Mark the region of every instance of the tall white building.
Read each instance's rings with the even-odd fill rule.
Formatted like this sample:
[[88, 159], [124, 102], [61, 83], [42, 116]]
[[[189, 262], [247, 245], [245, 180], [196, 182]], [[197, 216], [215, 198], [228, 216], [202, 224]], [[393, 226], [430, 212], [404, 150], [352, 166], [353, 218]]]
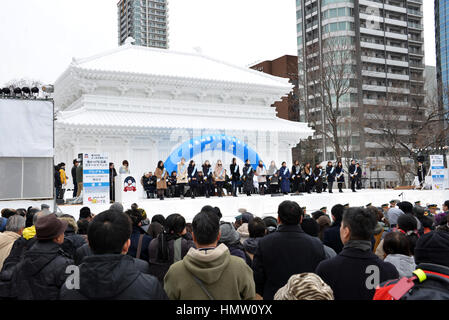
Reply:
[[169, 48], [168, 31], [168, 0], [120, 0], [117, 5], [118, 13], [118, 41], [119, 45], [123, 45], [128, 37], [132, 37], [135, 41], [135, 45], [167, 49]]
[[[310, 75], [323, 67], [322, 57], [326, 41], [333, 39], [345, 40], [355, 52], [352, 64], [353, 73], [349, 81], [351, 88], [342, 100], [339, 132], [350, 132], [348, 141], [350, 151], [347, 157], [359, 159], [378, 159], [389, 155], [376, 142], [378, 133], [359, 124], [367, 123], [381, 106], [388, 102], [388, 107], [395, 108], [396, 115], [407, 115], [407, 121], [396, 121], [394, 125], [400, 127], [403, 135], [410, 135], [413, 121], [419, 121], [422, 114], [417, 113], [410, 119], [410, 110], [417, 105], [424, 105], [424, 52], [422, 0], [296, 0], [297, 22], [297, 38], [299, 63], [299, 75], [304, 78], [306, 102], [301, 112], [301, 121], [312, 123], [321, 128], [327, 126], [323, 113], [325, 109], [321, 107], [315, 91], [317, 84], [310, 81]], [[320, 160], [335, 159], [334, 148], [328, 137], [318, 134], [314, 137], [317, 143]], [[392, 168], [386, 163], [376, 170], [382, 171], [384, 186], [388, 186], [389, 179], [393, 184], [394, 176]]]

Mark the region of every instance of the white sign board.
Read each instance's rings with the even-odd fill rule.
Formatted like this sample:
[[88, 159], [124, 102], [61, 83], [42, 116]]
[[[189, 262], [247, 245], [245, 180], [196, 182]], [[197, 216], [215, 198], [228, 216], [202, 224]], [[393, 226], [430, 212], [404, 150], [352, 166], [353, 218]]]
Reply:
[[110, 193], [109, 170], [109, 162], [107, 154], [84, 154], [83, 161], [83, 205], [100, 204], [102, 205], [109, 204], [110, 201], [109, 197]]
[[431, 155], [430, 158], [431, 173], [432, 179], [432, 189], [435, 190], [443, 190], [444, 188], [445, 177], [446, 171], [444, 165], [444, 159], [443, 155]]

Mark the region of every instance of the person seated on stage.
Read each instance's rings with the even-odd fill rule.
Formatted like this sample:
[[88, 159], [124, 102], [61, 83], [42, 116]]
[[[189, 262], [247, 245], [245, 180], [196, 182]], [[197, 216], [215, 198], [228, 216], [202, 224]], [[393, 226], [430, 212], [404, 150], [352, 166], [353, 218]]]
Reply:
[[232, 194], [232, 180], [227, 173], [227, 171], [225, 168], [225, 180], [224, 189], [225, 189], [228, 196], [231, 196]]
[[269, 176], [268, 180], [269, 184], [269, 189], [271, 194], [275, 194], [279, 193], [279, 178], [278, 173], [277, 171], [272, 174], [274, 175]]
[[218, 197], [222, 197], [224, 192], [223, 193], [223, 189], [225, 181], [225, 169], [223, 168], [222, 161], [220, 160], [218, 160], [213, 173], [213, 176], [217, 187]]
[[173, 198], [175, 197], [177, 192], [177, 172], [175, 171], [173, 171], [167, 181], [167, 184], [169, 197]]
[[205, 178], [203, 172], [204, 171], [198, 171], [198, 196], [205, 196], [206, 192], [205, 183]]
[[142, 177], [141, 182], [141, 183], [143, 186], [147, 196], [147, 199], [151, 199], [155, 198], [156, 188], [156, 184], [157, 178], [154, 176], [153, 176], [152, 172], [148, 172]]

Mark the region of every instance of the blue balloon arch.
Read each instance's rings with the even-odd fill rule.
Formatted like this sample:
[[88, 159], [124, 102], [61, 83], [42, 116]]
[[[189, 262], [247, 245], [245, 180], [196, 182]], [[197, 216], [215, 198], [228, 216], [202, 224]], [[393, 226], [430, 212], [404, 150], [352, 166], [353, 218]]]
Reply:
[[253, 168], [256, 169], [258, 163], [261, 158], [256, 151], [255, 151], [241, 140], [235, 137], [222, 134], [210, 134], [212, 135], [199, 136], [184, 142], [171, 153], [164, 163], [165, 168], [168, 172], [177, 171], [177, 164], [183, 157], [188, 161], [197, 155], [207, 151], [221, 151], [231, 153], [237, 158], [243, 161], [249, 160]]

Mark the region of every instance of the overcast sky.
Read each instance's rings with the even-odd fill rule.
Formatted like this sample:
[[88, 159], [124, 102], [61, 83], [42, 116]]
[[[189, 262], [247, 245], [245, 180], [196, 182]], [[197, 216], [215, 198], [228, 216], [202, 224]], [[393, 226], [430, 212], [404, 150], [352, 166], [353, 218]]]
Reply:
[[[86, 57], [117, 47], [117, 0], [4, 0], [0, 9], [0, 85], [14, 78], [29, 78], [41, 80], [47, 83], [53, 83], [56, 79], [68, 66], [73, 57]], [[262, 60], [273, 59], [286, 54], [296, 55], [296, 27], [295, 0], [169, 0], [170, 49], [192, 52], [194, 47], [200, 47], [206, 55], [236, 64], [246, 66]], [[435, 65], [435, 51], [433, 3], [427, 0], [428, 5], [424, 7], [425, 22], [426, 64]]]

